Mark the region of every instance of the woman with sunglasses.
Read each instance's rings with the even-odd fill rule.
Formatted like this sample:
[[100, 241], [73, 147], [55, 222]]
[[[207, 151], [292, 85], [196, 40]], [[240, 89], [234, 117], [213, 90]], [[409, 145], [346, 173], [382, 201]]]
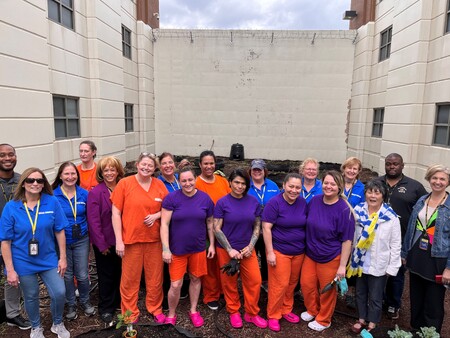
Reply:
[[52, 186], [55, 195], [62, 207], [69, 223], [65, 230], [66, 235], [67, 269], [64, 277], [66, 288], [66, 298], [67, 306], [66, 319], [73, 320], [77, 318], [77, 303], [75, 291], [76, 289], [74, 278], [76, 278], [79, 295], [79, 300], [85, 315], [90, 317], [96, 313], [95, 308], [91, 305], [89, 294], [90, 289], [89, 280], [89, 255], [90, 245], [88, 233], [87, 215], [86, 211], [88, 192], [79, 186], [80, 180], [79, 173], [75, 165], [71, 162], [64, 162], [60, 166]]
[[164, 323], [165, 317], [162, 311], [163, 291], [162, 285], [163, 279], [163, 262], [161, 254], [162, 248], [160, 234], [160, 222], [162, 202], [168, 192], [163, 182], [153, 177], [157, 164], [155, 154], [141, 153], [136, 162], [137, 174], [125, 178], [119, 181], [111, 195], [112, 207], [112, 222], [116, 239], [116, 252], [122, 259], [122, 272], [120, 289], [122, 314], [128, 310], [132, 311], [132, 322], [138, 322], [140, 313], [137, 305], [142, 269], [145, 273], [146, 293], [145, 303], [148, 312], [154, 317], [154, 321], [158, 323]]
[[[37, 168], [28, 168], [23, 173], [20, 178], [12, 200], [6, 204], [2, 214], [0, 232], [1, 248], [7, 275], [7, 282], [14, 287], [20, 287], [23, 293], [25, 307], [32, 326], [30, 337], [37, 338], [44, 338], [43, 330], [40, 320], [40, 289], [38, 276], [50, 292], [51, 305], [50, 307], [53, 323], [51, 330], [61, 338], [69, 338], [70, 334], [63, 324], [63, 316], [65, 297], [65, 287], [63, 277], [67, 267], [65, 229], [68, 223], [60, 204], [53, 194], [51, 187], [42, 171]], [[58, 247], [59, 254], [55, 248]]]

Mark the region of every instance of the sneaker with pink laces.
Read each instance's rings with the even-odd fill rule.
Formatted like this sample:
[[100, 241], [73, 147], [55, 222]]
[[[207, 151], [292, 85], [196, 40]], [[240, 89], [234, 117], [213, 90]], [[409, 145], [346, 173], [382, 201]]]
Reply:
[[243, 325], [242, 320], [240, 313], [234, 313], [229, 316], [231, 325], [234, 328], [242, 328]]
[[279, 320], [277, 319], [268, 319], [268, 326], [270, 330], [276, 332], [280, 331], [280, 327]]
[[159, 324], [164, 324], [166, 319], [166, 316], [162, 313], [159, 314], [154, 316], [154, 321]]
[[291, 312], [290, 313], [282, 315], [282, 317], [286, 320], [291, 323], [299, 323], [300, 319], [297, 315]]
[[189, 317], [194, 327], [198, 328], [199, 327], [203, 326], [204, 323], [204, 319], [202, 317], [199, 312], [197, 312], [193, 313], [189, 312]]
[[175, 315], [174, 317], [170, 317], [166, 316], [165, 319], [164, 323], [166, 324], [170, 324], [175, 326], [176, 324], [177, 316]]
[[244, 315], [244, 320], [247, 322], [252, 323], [256, 326], [260, 328], [266, 328], [267, 326], [268, 325], [266, 320], [262, 318], [258, 315], [252, 316], [246, 313]]

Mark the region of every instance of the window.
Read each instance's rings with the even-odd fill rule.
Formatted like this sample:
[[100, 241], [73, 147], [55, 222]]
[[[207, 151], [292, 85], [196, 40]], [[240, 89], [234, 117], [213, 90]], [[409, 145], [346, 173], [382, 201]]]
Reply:
[[55, 139], [60, 139], [80, 137], [79, 117], [78, 108], [78, 98], [73, 98], [53, 95], [53, 111], [54, 115], [55, 135]]
[[392, 33], [392, 26], [391, 26], [380, 33], [380, 47], [379, 62], [389, 58], [390, 56], [391, 45]]
[[131, 104], [126, 104], [124, 105], [125, 123], [125, 132], [132, 132], [134, 131], [133, 112], [133, 105]]
[[372, 137], [382, 137], [383, 126], [384, 118], [384, 108], [375, 108], [373, 112], [373, 116], [372, 133]]
[[437, 145], [450, 146], [450, 108], [450, 104], [443, 104], [437, 106], [437, 110], [434, 129], [433, 144]]
[[74, 11], [73, 6], [73, 0], [48, 0], [48, 15], [49, 19], [59, 23], [67, 28], [74, 29], [74, 25], [73, 14]]
[[131, 32], [129, 29], [122, 25], [122, 42], [123, 56], [127, 57], [127, 58], [131, 59]]
[[447, 6], [446, 19], [446, 27], [445, 32], [448, 33], [450, 32], [450, 0], [448, 0]]

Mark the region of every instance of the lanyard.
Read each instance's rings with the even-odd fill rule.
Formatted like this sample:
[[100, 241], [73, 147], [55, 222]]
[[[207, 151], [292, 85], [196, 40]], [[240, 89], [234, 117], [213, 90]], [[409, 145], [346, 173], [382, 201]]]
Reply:
[[69, 202], [70, 206], [71, 207], [74, 218], [74, 222], [76, 223], [77, 213], [77, 208], [76, 210], [77, 204], [77, 196], [76, 191], [75, 189], [74, 200], [74, 206], [71, 201], [71, 200], [66, 193], [62, 187], [61, 185], [61, 190]]
[[6, 195], [6, 191], [5, 191], [3, 183], [0, 183], [0, 186], [2, 190], [3, 195], [5, 202], [9, 202], [12, 198], [14, 189], [15, 189], [15, 184], [11, 185], [11, 189], [9, 193], [9, 196]]
[[356, 180], [352, 185], [352, 186], [348, 191], [348, 193], [345, 193], [345, 187], [344, 190], [344, 194], [347, 198], [347, 200], [351, 197], [352, 193], [352, 191], [356, 182]]
[[167, 181], [171, 186], [174, 191], [176, 190], [180, 190], [180, 186], [178, 181], [176, 177], [173, 178], [175, 178], [175, 182], [176, 186], [173, 185], [172, 182]]
[[258, 189], [254, 186], [252, 186], [252, 187], [259, 198], [260, 200], [260, 204], [263, 205], [264, 205], [264, 198], [266, 189], [266, 185], [264, 183], [262, 191], [262, 195], [261, 196], [258, 192]]
[[26, 202], [23, 203], [32, 228], [32, 236], [34, 240], [34, 237], [36, 229], [38, 217], [40, 204], [40, 200], [39, 198], [37, 205], [34, 221], [34, 223], [32, 219], [28, 209], [27, 204]]

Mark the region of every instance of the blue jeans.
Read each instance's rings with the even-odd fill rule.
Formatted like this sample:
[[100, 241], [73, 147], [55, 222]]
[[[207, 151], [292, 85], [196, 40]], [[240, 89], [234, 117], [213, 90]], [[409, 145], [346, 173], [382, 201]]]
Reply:
[[51, 300], [51, 312], [54, 325], [55, 324], [61, 324], [64, 309], [65, 295], [65, 287], [63, 279], [59, 275], [56, 268], [31, 275], [20, 276], [20, 285], [23, 293], [25, 308], [26, 310], [33, 328], [40, 327], [39, 300], [39, 291], [38, 274], [46, 286], [46, 287]]
[[64, 276], [64, 280], [66, 289], [66, 301], [68, 305], [74, 306], [76, 303], [74, 276], [76, 277], [80, 301], [83, 304], [89, 302], [89, 288], [88, 267], [89, 245], [89, 237], [86, 235], [75, 243], [66, 245], [67, 265], [67, 269]]

